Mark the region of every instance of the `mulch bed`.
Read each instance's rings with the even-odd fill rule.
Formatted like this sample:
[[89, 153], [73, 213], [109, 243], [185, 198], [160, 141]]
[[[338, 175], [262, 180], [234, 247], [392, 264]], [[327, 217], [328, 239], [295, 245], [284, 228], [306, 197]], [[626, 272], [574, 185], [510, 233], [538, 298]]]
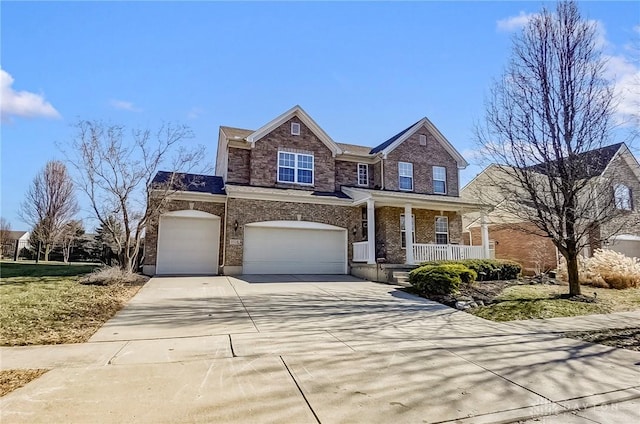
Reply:
[[565, 336], [590, 342], [614, 347], [637, 351], [640, 351], [640, 328], [634, 328], [610, 329], [593, 331], [573, 332], [565, 333]]

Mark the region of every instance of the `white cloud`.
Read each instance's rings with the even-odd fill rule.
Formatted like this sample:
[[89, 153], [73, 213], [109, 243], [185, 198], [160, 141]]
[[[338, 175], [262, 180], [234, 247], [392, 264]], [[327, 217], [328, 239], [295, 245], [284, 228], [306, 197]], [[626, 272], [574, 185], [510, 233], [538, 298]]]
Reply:
[[640, 66], [623, 55], [604, 56], [607, 60], [606, 77], [612, 81], [615, 85], [614, 94], [617, 101], [617, 109], [616, 111], [618, 119], [621, 123], [626, 123], [640, 118]]
[[192, 107], [187, 113], [187, 118], [191, 120], [194, 120], [200, 117], [204, 112], [204, 110], [198, 107]]
[[10, 122], [13, 117], [38, 118], [36, 117], [55, 118], [60, 118], [61, 116], [57, 110], [41, 95], [26, 91], [15, 91], [12, 86], [15, 79], [9, 73], [0, 68], [0, 112], [3, 122]]
[[123, 110], [133, 112], [141, 112], [142, 110], [134, 105], [132, 102], [121, 100], [113, 99], [110, 101], [110, 105], [114, 108], [119, 110]]
[[530, 19], [536, 15], [535, 13], [526, 13], [522, 10], [517, 16], [513, 16], [502, 19], [497, 21], [497, 28], [499, 31], [512, 32], [520, 29], [524, 27], [528, 23]]

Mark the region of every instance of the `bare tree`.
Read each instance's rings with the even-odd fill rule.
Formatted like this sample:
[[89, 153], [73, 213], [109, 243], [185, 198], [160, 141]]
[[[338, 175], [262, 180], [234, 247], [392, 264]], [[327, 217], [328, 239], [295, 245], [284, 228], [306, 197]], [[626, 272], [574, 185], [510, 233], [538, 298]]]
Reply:
[[74, 186], [65, 164], [59, 161], [49, 161], [45, 166], [35, 177], [26, 194], [25, 199], [21, 205], [20, 218], [32, 227], [31, 241], [36, 243], [41, 242], [44, 248], [44, 259], [48, 262], [49, 254], [60, 235], [65, 224], [74, 217], [78, 210]]
[[65, 224], [62, 230], [60, 238], [60, 242], [62, 250], [63, 256], [63, 262], [68, 263], [70, 258], [71, 250], [74, 245], [80, 238], [84, 233], [84, 228], [81, 221], [77, 220], [71, 220]]
[[0, 257], [4, 256], [5, 252], [10, 251], [10, 246], [7, 245], [10, 243], [10, 236], [11, 226], [10, 222], [3, 217], [0, 217]]
[[487, 175], [489, 187], [480, 200], [500, 207], [521, 221], [531, 223], [551, 239], [567, 262], [570, 295], [580, 295], [577, 258], [581, 250], [590, 244], [589, 235], [597, 234], [601, 225], [617, 218], [610, 182], [603, 180], [598, 172], [598, 150], [610, 143], [614, 107], [613, 88], [604, 76], [605, 63], [598, 48], [595, 23], [584, 20], [574, 2], [559, 2], [555, 12], [544, 9], [532, 18], [521, 32], [514, 37], [511, 59], [502, 78], [494, 83], [491, 94], [487, 100], [485, 120], [476, 127], [476, 137], [487, 160], [495, 164]]
[[147, 222], [165, 205], [170, 195], [181, 187], [182, 174], [174, 173], [162, 184], [152, 184], [154, 176], [163, 166], [173, 171], [190, 172], [202, 163], [204, 156], [204, 146], [188, 148], [183, 144], [192, 137], [192, 131], [186, 126], [166, 124], [153, 134], [150, 130], [126, 130], [125, 126], [105, 124], [97, 121], [81, 121], [76, 124], [77, 134], [68, 148], [63, 148], [69, 159], [78, 172], [78, 185], [89, 199], [93, 214], [103, 230], [117, 246], [120, 266], [123, 270], [135, 271], [142, 239]]

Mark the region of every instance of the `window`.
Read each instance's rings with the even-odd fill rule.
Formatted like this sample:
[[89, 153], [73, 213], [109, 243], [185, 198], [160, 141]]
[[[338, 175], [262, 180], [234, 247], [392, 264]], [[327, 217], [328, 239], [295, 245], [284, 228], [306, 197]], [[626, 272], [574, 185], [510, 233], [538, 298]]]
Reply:
[[284, 152], [278, 152], [278, 182], [285, 182], [309, 185], [313, 185], [314, 159], [314, 155]]
[[422, 146], [426, 146], [427, 144], [427, 136], [425, 135], [420, 135], [419, 138], [419, 144]]
[[292, 122], [291, 125], [291, 134], [294, 135], [300, 135], [300, 125], [301, 124]]
[[632, 204], [631, 191], [629, 187], [623, 184], [618, 184], [614, 186], [615, 205], [617, 209], [624, 210], [632, 210]]
[[[405, 220], [405, 215], [401, 213], [400, 217], [401, 233], [401, 248], [406, 248], [406, 241]], [[415, 232], [416, 228], [415, 223], [415, 215], [412, 214], [412, 224], [413, 222], [412, 231], [412, 240], [414, 244], [415, 242]]]
[[489, 240], [489, 247], [490, 259], [495, 259], [495, 252], [496, 244], [495, 240]]
[[368, 186], [369, 184], [368, 171], [368, 165], [359, 163], [357, 166], [358, 178], [358, 185], [363, 186]]
[[437, 194], [446, 194], [446, 168], [439, 166], [433, 166], [433, 192]]
[[448, 231], [448, 217], [444, 216], [438, 216], [435, 220], [435, 238], [436, 244], [449, 244]]
[[413, 167], [412, 163], [402, 162], [398, 162], [399, 178], [399, 190], [412, 191], [413, 189]]

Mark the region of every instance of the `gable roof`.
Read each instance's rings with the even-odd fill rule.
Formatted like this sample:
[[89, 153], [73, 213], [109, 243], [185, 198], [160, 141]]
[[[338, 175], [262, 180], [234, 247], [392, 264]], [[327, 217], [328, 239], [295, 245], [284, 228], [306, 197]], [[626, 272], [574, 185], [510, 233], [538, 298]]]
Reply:
[[253, 145], [260, 139], [293, 117], [296, 116], [318, 137], [320, 141], [330, 149], [334, 156], [343, 152], [342, 151], [336, 142], [334, 142], [328, 134], [298, 105], [296, 105], [276, 118], [257, 130], [246, 136], [246, 140]]
[[[582, 179], [586, 179], [598, 176], [602, 174], [624, 144], [625, 143], [617, 143], [577, 154], [571, 161], [576, 165], [574, 170], [577, 174], [577, 178]], [[532, 166], [530, 170], [544, 174], [557, 174], [558, 161], [552, 161]], [[570, 159], [566, 158], [567, 162]]]
[[19, 239], [25, 235], [26, 235], [30, 234], [26, 231], [16, 230], [9, 230], [11, 231], [7, 231], [7, 240], [11, 240], [14, 241]]
[[466, 168], [469, 164], [455, 148], [431, 122], [428, 118], [425, 117], [414, 124], [395, 135], [381, 144], [371, 149], [370, 154], [381, 153], [385, 156], [396, 148], [422, 127], [425, 126], [429, 131], [442, 146], [456, 161], [459, 168]]
[[224, 133], [227, 139], [234, 140], [244, 140], [248, 136], [254, 132], [253, 130], [244, 129], [225, 126], [220, 126], [220, 130]]
[[[178, 182], [171, 188], [181, 191], [194, 192], [225, 195], [225, 194], [223, 177], [197, 174], [181, 173], [175, 173], [178, 178]], [[163, 184], [168, 182], [173, 173], [165, 171], [158, 171], [151, 184]]]

